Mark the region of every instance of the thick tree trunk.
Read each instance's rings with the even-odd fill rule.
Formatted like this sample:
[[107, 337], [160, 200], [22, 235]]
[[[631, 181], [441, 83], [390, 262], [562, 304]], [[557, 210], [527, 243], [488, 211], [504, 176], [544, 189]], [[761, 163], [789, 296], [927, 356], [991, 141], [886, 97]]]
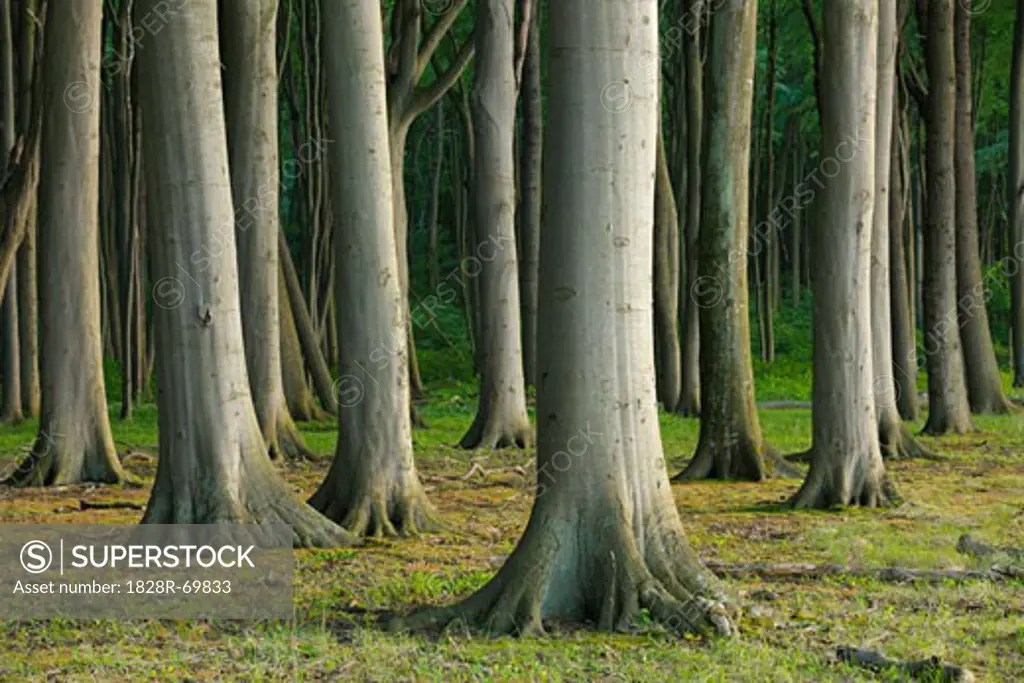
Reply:
[[657, 51], [657, 6], [655, 0], [627, 3], [614, 0], [567, 0], [549, 5], [551, 93], [545, 171], [545, 193], [562, 199], [548, 204], [541, 257], [538, 385], [538, 492], [525, 534], [495, 578], [458, 605], [427, 610], [393, 622], [391, 627], [437, 627], [458, 620], [496, 632], [539, 633], [546, 617], [591, 621], [603, 629], [629, 628], [643, 608], [676, 630], [729, 634], [732, 630], [718, 582], [705, 570], [685, 540], [665, 474], [657, 419], [651, 303], [654, 174], [657, 127], [657, 78], [648, 68], [648, 79], [631, 79], [632, 106], [616, 114], [592, 103], [594, 93], [636, 67], [643, 57]]
[[[889, 127], [876, 128], [876, 99], [878, 95], [878, 4], [872, 0], [838, 0], [830, 4], [823, 21], [825, 51], [822, 66], [822, 160], [832, 156], [841, 160], [838, 173], [826, 180], [816, 206], [814, 301], [814, 374], [812, 394], [812, 442], [810, 471], [793, 501], [796, 507], [828, 508], [837, 505], [881, 506], [887, 502], [889, 494], [879, 443], [879, 427], [873, 393], [872, 307], [888, 307], [888, 302], [873, 297], [873, 289], [883, 289], [878, 277], [872, 277], [872, 232], [877, 185], [875, 136]], [[892, 78], [886, 78], [882, 98], [891, 97]], [[891, 385], [888, 365], [881, 371]], [[882, 57], [889, 70], [891, 57], [887, 54]], [[886, 115], [891, 111], [891, 100], [885, 101]], [[874, 222], [874, 233], [885, 228]], [[891, 48], [892, 36], [888, 36], [885, 47]], [[882, 329], [889, 335], [888, 319]], [[885, 30], [892, 31], [892, 22], [887, 22]]]
[[681, 352], [678, 333], [679, 254], [678, 218], [668, 165], [663, 132], [659, 126], [656, 155], [657, 160], [654, 202], [654, 309], [655, 343], [658, 400], [665, 410], [674, 410], [678, 404], [681, 390]]
[[475, 37], [477, 43], [474, 85], [471, 100], [476, 151], [473, 177], [474, 229], [477, 237], [475, 255], [481, 264], [479, 277], [481, 312], [481, 387], [477, 416], [459, 444], [465, 448], [527, 447], [533, 443], [533, 431], [527, 416], [521, 344], [517, 257], [515, 235], [514, 139], [516, 90], [514, 64], [514, 0], [481, 0], [477, 6]]
[[[688, 416], [699, 416], [701, 407], [700, 338], [700, 308], [696, 304], [694, 286], [698, 278], [698, 261], [701, 209], [701, 180], [704, 172], [701, 166], [703, 143], [702, 131], [703, 103], [703, 65], [700, 52], [699, 35], [708, 35], [706, 31], [687, 32], [683, 39], [685, 70], [686, 130], [686, 163], [685, 278], [686, 284], [683, 292], [686, 301], [682, 326], [681, 393], [675, 412]], [[691, 13], [697, 10], [699, 0], [687, 0], [684, 11]]]
[[688, 465], [674, 480], [737, 478], [758, 481], [787, 466], [763, 441], [755, 407], [753, 375], [749, 339], [747, 271], [750, 203], [748, 197], [752, 98], [756, 33], [756, 2], [732, 0], [713, 18], [709, 38], [711, 42], [707, 92], [707, 124], [701, 200], [699, 275], [691, 286], [692, 305], [700, 308], [700, 332], [701, 428], [696, 453]]
[[536, 386], [537, 295], [541, 216], [541, 169], [543, 153], [543, 118], [540, 61], [540, 7], [535, 7], [532, 13], [523, 64], [521, 96], [522, 107], [521, 148], [519, 163], [519, 202], [516, 213], [518, 230], [519, 283], [520, 295], [524, 375], [527, 386]]
[[[890, 264], [891, 196], [894, 190], [891, 186], [893, 159], [900, 159], [894, 154], [893, 137], [895, 97], [895, 84], [898, 38], [897, 8], [894, 2], [878, 3], [877, 18], [877, 88], [874, 160], [874, 204], [870, 242], [870, 316], [873, 378], [872, 385], [874, 405], [878, 423], [878, 440], [883, 459], [930, 454], [919, 445], [902, 422], [897, 405], [898, 381], [894, 374], [893, 340], [894, 318], [892, 313]], [[896, 225], [896, 231], [901, 233], [902, 225]], [[831, 222], [827, 216], [824, 222]]]
[[47, 103], [68, 102], [68, 83], [82, 85], [72, 105], [45, 107], [41, 140], [38, 210], [40, 323], [42, 400], [39, 433], [30, 455], [6, 483], [19, 486], [72, 484], [82, 482], [120, 483], [125, 477], [116, 454], [107, 414], [101, 349], [98, 237], [99, 129], [99, 79], [102, 11], [99, 5], [74, 3], [50, 15], [46, 33], [47, 47], [42, 64]]
[[986, 303], [989, 294], [982, 280], [978, 238], [977, 192], [975, 166], [974, 121], [972, 98], [970, 35], [971, 0], [959, 0], [955, 6], [956, 95], [955, 120], [955, 166], [956, 278], [960, 333], [962, 343], [969, 405], [973, 413], [1007, 413], [1012, 409], [1002, 390], [1002, 381], [991, 338]]
[[[909, 130], [905, 118], [905, 110], [900, 106], [897, 129], [893, 136], [889, 217], [890, 269], [890, 297], [892, 332], [893, 375], [895, 381], [896, 401], [900, 417], [905, 420], [912, 421], [918, 418], [917, 377], [918, 371], [916, 341], [916, 321], [912, 318], [911, 300], [904, 235], [907, 224], [912, 222], [906, 199], [911, 181], [909, 174]], [[884, 372], [884, 367], [877, 367], [876, 372]]]
[[382, 32], [379, 8], [362, 0], [339, 0], [324, 4], [325, 22], [333, 34], [324, 37], [327, 74], [327, 100], [336, 143], [332, 146], [332, 208], [336, 217], [335, 243], [337, 271], [335, 297], [339, 305], [338, 335], [341, 340], [339, 363], [339, 437], [335, 458], [325, 481], [309, 503], [356, 534], [373, 536], [417, 533], [434, 525], [434, 512], [420, 483], [413, 460], [407, 362], [407, 305], [401, 289], [393, 225]]
[[[1017, 2], [1009, 97], [1009, 159], [1007, 181], [1008, 227], [1013, 245], [1024, 244], [1024, 3]], [[1011, 278], [1011, 314], [1013, 361], [1013, 387], [1024, 387], [1024, 265], [1019, 263]], [[1020, 259], [1015, 250], [1011, 258]]]
[[925, 433], [939, 435], [949, 432], [964, 433], [973, 429], [968, 400], [958, 317], [956, 274], [956, 209], [954, 157], [954, 117], [956, 106], [956, 75], [954, 69], [953, 0], [936, 0], [928, 5], [926, 21], [926, 62], [929, 86], [927, 113], [926, 196], [924, 255], [924, 351], [927, 358], [929, 410]]
[[280, 344], [278, 291], [279, 193], [276, 55], [275, 49], [277, 0], [223, 0], [220, 21], [221, 53], [224, 64], [224, 93], [236, 235], [242, 324], [249, 384], [258, 421], [271, 458], [285, 457], [291, 459], [311, 456], [289, 413], [283, 387]]
[[[291, 525], [296, 546], [329, 546], [352, 540], [346, 532], [291, 495], [269, 459], [249, 391], [238, 289], [238, 268], [217, 42], [215, 0], [193, 0], [186, 11], [168, 17], [165, 29], [149, 36], [138, 57], [142, 104], [145, 115], [144, 141], [150, 213], [150, 258], [158, 296], [155, 320], [157, 353], [160, 453], [154, 486], [142, 523], [285, 523]], [[138, 13], [155, 12], [159, 0], [140, 0]], [[216, 238], [224, 247], [193, 260]], [[174, 284], [186, 262], [188, 283]], [[170, 290], [176, 295], [173, 301], [158, 298]]]

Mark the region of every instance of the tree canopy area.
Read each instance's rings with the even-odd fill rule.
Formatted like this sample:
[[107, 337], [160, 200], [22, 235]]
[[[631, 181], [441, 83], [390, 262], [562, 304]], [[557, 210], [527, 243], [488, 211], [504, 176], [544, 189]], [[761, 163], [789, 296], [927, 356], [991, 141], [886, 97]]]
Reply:
[[0, 518], [6, 524], [287, 525], [295, 551], [293, 620], [0, 620], [8, 650], [0, 680], [1024, 680], [1024, 0], [0, 0]]

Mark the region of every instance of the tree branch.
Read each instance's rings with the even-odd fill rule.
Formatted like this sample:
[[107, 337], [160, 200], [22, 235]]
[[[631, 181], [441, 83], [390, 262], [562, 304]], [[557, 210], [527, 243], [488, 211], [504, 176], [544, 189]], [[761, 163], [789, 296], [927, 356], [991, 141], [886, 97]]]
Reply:
[[462, 11], [468, 4], [469, 0], [459, 0], [451, 8], [437, 19], [424, 37], [417, 56], [413, 82], [418, 82], [430, 61], [432, 56]]
[[436, 79], [431, 85], [416, 89], [405, 116], [414, 118], [431, 107], [457, 82], [474, 56], [475, 47], [472, 33], [467, 39], [449, 67], [443, 74], [438, 74]]

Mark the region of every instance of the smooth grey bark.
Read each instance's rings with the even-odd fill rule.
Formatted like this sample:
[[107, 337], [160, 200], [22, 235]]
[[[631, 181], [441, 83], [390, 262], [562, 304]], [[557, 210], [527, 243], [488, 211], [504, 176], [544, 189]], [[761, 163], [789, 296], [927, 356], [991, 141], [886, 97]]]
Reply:
[[747, 248], [749, 232], [749, 177], [751, 119], [756, 31], [756, 2], [735, 0], [713, 15], [709, 38], [711, 43], [706, 88], [706, 122], [701, 202], [699, 272], [690, 289], [691, 303], [700, 310], [701, 430], [695, 456], [674, 481], [711, 478], [761, 480], [773, 473], [794, 471], [764, 442], [756, 413], [749, 333], [747, 271]]
[[679, 293], [679, 254], [678, 217], [665, 148], [664, 133], [659, 125], [656, 154], [656, 173], [654, 197], [654, 324], [655, 328], [656, 380], [659, 401], [665, 410], [674, 410], [679, 403], [681, 388], [681, 349], [679, 341], [678, 301]]
[[[683, 61], [685, 65], [685, 85], [676, 85], [685, 89], [686, 142], [685, 233], [684, 263], [681, 261], [682, 277], [686, 287], [680, 292], [685, 302], [682, 321], [681, 340], [681, 391], [675, 411], [686, 416], [696, 416], [700, 414], [701, 403], [700, 388], [700, 317], [693, 293], [694, 284], [697, 279], [701, 207], [701, 182], [702, 176], [701, 159], [703, 144], [703, 65], [701, 56], [699, 36], [708, 34], [706, 30], [686, 31], [683, 40]], [[698, 9], [698, 0], [686, 0], [683, 11], [689, 16]]]
[[407, 308], [401, 287], [393, 223], [382, 30], [379, 9], [363, 0], [335, 0], [324, 5], [324, 20], [331, 30], [323, 45], [327, 71], [326, 96], [335, 143], [330, 147], [332, 206], [336, 221], [334, 234], [337, 268], [334, 297], [338, 304], [339, 370], [339, 420], [337, 450], [327, 477], [309, 503], [354, 533], [373, 536], [417, 533], [435, 526], [435, 514], [420, 483], [413, 459], [408, 383]]
[[[0, 408], [0, 422], [19, 423], [23, 418], [20, 360], [17, 279], [17, 263], [11, 265], [9, 272], [5, 277], [7, 282], [5, 290], [0, 297], [0, 361], [3, 365], [3, 381], [2, 404]], [[6, 172], [7, 159], [15, 145], [16, 121], [14, 95], [17, 88], [14, 67], [14, 46], [12, 36], [12, 20], [10, 3], [5, 0], [0, 0], [0, 156], [3, 160], [0, 164], [0, 172]]]
[[618, 81], [657, 50], [657, 1], [623, 2], [616, 0], [566, 0], [549, 6], [550, 91], [544, 183], [546, 195], [561, 201], [546, 203], [540, 274], [538, 361], [538, 491], [524, 536], [496, 576], [468, 599], [453, 606], [428, 609], [391, 622], [391, 628], [436, 628], [457, 621], [493, 632], [542, 632], [544, 618], [594, 621], [602, 630], [629, 628], [643, 609], [675, 630], [727, 634], [732, 630], [721, 585], [705, 570], [684, 537], [665, 472], [657, 418], [651, 301], [654, 172], [657, 129], [657, 80], [648, 68], [648, 79], [631, 78], [632, 106], [614, 114], [596, 100], [605, 84]]
[[305, 365], [301, 346], [293, 316], [283, 269], [279, 264], [278, 273], [279, 341], [280, 345], [282, 384], [289, 412], [293, 419], [300, 421], [323, 420], [330, 415], [318, 405], [307, 380]]
[[[167, 16], [164, 29], [149, 36], [138, 56], [141, 101], [145, 118], [143, 135], [147, 192], [150, 259], [158, 298], [154, 310], [157, 360], [159, 457], [153, 490], [141, 523], [289, 523], [296, 546], [330, 546], [352, 541], [350, 535], [296, 498], [277, 475], [267, 453], [248, 386], [238, 286], [238, 269], [220, 72], [215, 0], [193, 0], [186, 11]], [[154, 12], [159, 0], [139, 0], [138, 13]], [[224, 246], [219, 250], [201, 250], [216, 238]], [[193, 261], [192, 254], [207, 254]]]
[[516, 90], [514, 67], [514, 0], [479, 0], [474, 33], [476, 57], [471, 101], [475, 146], [472, 199], [474, 207], [475, 254], [481, 263], [479, 281], [481, 324], [480, 332], [481, 388], [476, 417], [459, 444], [464, 448], [528, 447], [535, 438], [527, 415], [521, 343], [517, 253], [514, 229], [515, 193], [514, 142]]
[[247, 370], [256, 415], [271, 458], [305, 458], [313, 455], [292, 420], [284, 393], [281, 363], [278, 290], [279, 195], [276, 45], [277, 0], [222, 0], [219, 30], [222, 60], [224, 64], [224, 96], [231, 181], [236, 232], [240, 298]]
[[1011, 406], [1002, 389], [1002, 381], [992, 342], [986, 305], [988, 293], [982, 279], [978, 237], [978, 221], [974, 131], [970, 22], [972, 10], [971, 0], [959, 0], [955, 5], [954, 33], [956, 72], [955, 141], [956, 209], [956, 278], [960, 329], [967, 386], [968, 402], [973, 413], [1009, 413]]
[[99, 101], [75, 100], [75, 107], [65, 106], [69, 84], [83, 84], [78, 93], [99, 93], [99, 78], [102, 12], [100, 6], [77, 2], [51, 14], [47, 26], [47, 47], [43, 60], [44, 98], [38, 195], [39, 281], [42, 402], [39, 433], [30, 455], [5, 483], [16, 486], [61, 485], [88, 482], [119, 483], [126, 478], [116, 455], [107, 413], [101, 348], [98, 237], [99, 139]]
[[22, 411], [26, 417], [35, 417], [39, 415], [41, 396], [39, 372], [38, 339], [39, 319], [37, 273], [36, 228], [35, 212], [36, 204], [36, 189], [38, 182], [38, 164], [36, 164], [30, 199], [26, 214], [26, 223], [24, 235], [17, 257], [17, 279], [19, 352], [20, 356], [19, 362]]
[[[897, 404], [899, 384], [894, 374], [899, 371], [894, 364], [893, 347], [893, 327], [903, 321], [894, 321], [891, 298], [892, 278], [890, 271], [890, 231], [893, 227], [891, 205], [893, 159], [900, 158], [893, 154], [896, 66], [899, 40], [897, 10], [895, 1], [877, 4], [877, 54], [874, 153], [874, 203], [870, 241], [870, 314], [873, 375], [872, 382], [873, 401], [878, 422], [878, 442], [883, 458], [911, 457], [931, 454], [919, 444], [902, 422]], [[895, 230], [902, 234], [902, 224], [896, 224]]]
[[896, 401], [900, 417], [905, 420], [912, 421], [917, 419], [919, 410], [916, 381], [918, 372], [916, 340], [916, 322], [912, 317], [910, 281], [907, 270], [907, 251], [904, 238], [907, 223], [912, 224], [912, 217], [907, 208], [911, 181], [909, 159], [909, 130], [904, 106], [900, 108], [892, 143], [891, 181], [889, 214], [890, 268], [890, 298], [892, 329], [893, 376], [895, 381]]
[[[812, 443], [810, 471], [792, 503], [799, 508], [827, 508], [837, 505], [877, 506], [887, 504], [890, 494], [879, 444], [879, 431], [874, 392], [872, 308], [888, 306], [873, 295], [872, 289], [883, 289], [878, 277], [872, 278], [872, 234], [885, 229], [873, 220], [876, 203], [876, 135], [887, 131], [876, 128], [876, 102], [880, 93], [878, 83], [878, 3], [873, 0], [838, 0], [830, 3], [823, 20], [824, 46], [821, 86], [822, 160], [853, 144], [857, 147], [833, 177], [827, 177], [815, 207], [817, 214], [814, 247], [816, 275], [813, 279], [814, 326], [813, 331]], [[891, 75], [881, 89], [883, 98], [891, 97]], [[888, 70], [889, 53], [881, 57]], [[885, 30], [892, 30], [892, 22], [887, 21]], [[883, 334], [890, 333], [886, 320]], [[888, 377], [888, 365], [881, 371]]]
[[[1018, 0], [1017, 5], [1011, 71], [1009, 87], [1009, 160], [1006, 186], [1008, 210], [1008, 229], [1012, 243], [1016, 245], [1024, 243], [1024, 4]], [[1013, 359], [1013, 387], [1024, 387], [1024, 267], [1019, 263], [1010, 278], [1011, 284], [1011, 323]], [[1013, 258], [1020, 259], [1015, 249]]]
[[336, 413], [337, 408], [333, 381], [328, 364], [321, 350], [318, 337], [306, 302], [303, 296], [300, 281], [283, 233], [279, 230], [277, 234], [278, 244], [278, 255], [293, 322], [300, 344], [301, 353], [312, 380], [312, 385], [323, 409], [330, 413]]
[[537, 293], [541, 220], [543, 137], [543, 121], [540, 61], [540, 41], [539, 6], [532, 12], [523, 63], [521, 94], [522, 114], [519, 166], [519, 202], [516, 213], [518, 232], [519, 279], [524, 376], [528, 386], [536, 386]]
[[963, 433], [973, 429], [968, 400], [958, 317], [956, 273], [956, 209], [954, 153], [956, 94], [956, 76], [954, 68], [953, 0], [935, 0], [927, 5], [925, 17], [921, 16], [919, 3], [919, 21], [924, 18], [926, 65], [928, 75], [926, 159], [926, 208], [925, 212], [923, 305], [924, 309], [924, 351], [927, 359], [929, 410], [924, 432], [928, 434]]

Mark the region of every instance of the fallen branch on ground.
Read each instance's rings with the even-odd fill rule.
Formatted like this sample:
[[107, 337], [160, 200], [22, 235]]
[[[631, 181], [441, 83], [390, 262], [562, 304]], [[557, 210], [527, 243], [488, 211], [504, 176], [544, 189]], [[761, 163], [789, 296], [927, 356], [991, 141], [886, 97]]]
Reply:
[[851, 663], [880, 673], [884, 671], [901, 673], [912, 678], [930, 680], [938, 680], [944, 683], [968, 683], [976, 680], [972, 672], [960, 666], [951, 664], [942, 664], [940, 660], [934, 656], [924, 660], [903, 662], [889, 659], [877, 651], [865, 650], [847, 646], [837, 648], [837, 655], [840, 661]]
[[1019, 548], [990, 546], [973, 538], [969, 535], [965, 534], [960, 537], [957, 544], [957, 551], [962, 554], [978, 557], [982, 557], [995, 554], [1004, 554], [1018, 558], [1024, 558], [1024, 549]]
[[79, 510], [98, 509], [129, 509], [140, 510], [145, 509], [143, 505], [137, 503], [125, 501], [111, 502], [92, 502], [83, 499], [79, 501], [80, 506]]

